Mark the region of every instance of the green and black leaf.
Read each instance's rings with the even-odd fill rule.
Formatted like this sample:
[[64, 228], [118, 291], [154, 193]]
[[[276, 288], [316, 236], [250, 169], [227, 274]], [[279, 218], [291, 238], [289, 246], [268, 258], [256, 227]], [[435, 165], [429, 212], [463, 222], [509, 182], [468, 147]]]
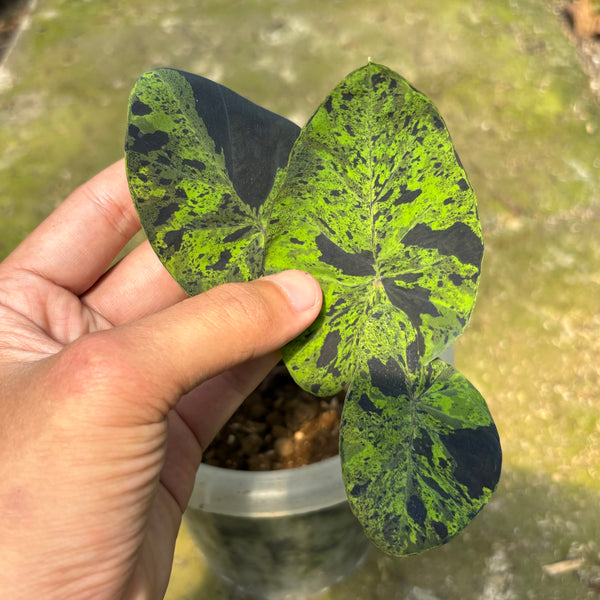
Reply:
[[406, 555], [418, 553], [446, 542], [463, 529], [487, 503], [498, 481], [501, 465], [500, 442], [493, 421], [482, 396], [459, 372], [439, 359], [434, 360], [416, 374], [407, 374], [401, 365], [391, 357], [385, 363], [378, 359], [369, 359], [351, 385], [343, 411], [342, 432], [353, 432], [341, 437], [340, 449], [344, 479], [351, 507], [361, 522], [368, 523], [367, 532], [379, 548], [393, 555]]
[[264, 240], [267, 223], [262, 208], [280, 170], [285, 168], [291, 148], [300, 131], [293, 123], [250, 102], [226, 88], [203, 78], [171, 69], [159, 69], [143, 75], [137, 82], [130, 99], [129, 126], [126, 142], [126, 161], [130, 187], [142, 223], [152, 246], [168, 270], [189, 295], [193, 295], [229, 281], [246, 281], [260, 276], [263, 271]]
[[501, 451], [496, 429], [482, 397], [464, 377], [437, 358], [465, 329], [475, 301], [484, 245], [474, 195], [441, 116], [430, 101], [391, 69], [371, 63], [347, 76], [324, 101], [301, 131], [292, 123], [203, 78], [170, 69], [152, 71], [140, 77], [131, 95], [126, 157], [131, 191], [151, 245], [174, 278], [192, 295], [226, 281], [243, 281], [290, 268], [305, 269], [318, 279], [324, 294], [323, 310], [313, 326], [281, 350], [287, 366], [300, 386], [318, 395], [335, 394], [349, 385], [340, 432], [342, 467], [351, 506], [375, 544], [393, 555], [411, 554], [442, 544], [464, 528], [487, 502], [500, 477]]

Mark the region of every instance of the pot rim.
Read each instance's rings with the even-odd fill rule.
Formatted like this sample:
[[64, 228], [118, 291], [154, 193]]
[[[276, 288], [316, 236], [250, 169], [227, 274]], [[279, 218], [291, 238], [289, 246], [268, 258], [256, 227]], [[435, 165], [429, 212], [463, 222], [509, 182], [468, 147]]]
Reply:
[[245, 471], [229, 469], [202, 464], [196, 474], [194, 489], [187, 508], [229, 516], [256, 518], [265, 518], [285, 516], [312, 512], [332, 507], [347, 502], [342, 476], [340, 457], [336, 456], [301, 467], [271, 471]]

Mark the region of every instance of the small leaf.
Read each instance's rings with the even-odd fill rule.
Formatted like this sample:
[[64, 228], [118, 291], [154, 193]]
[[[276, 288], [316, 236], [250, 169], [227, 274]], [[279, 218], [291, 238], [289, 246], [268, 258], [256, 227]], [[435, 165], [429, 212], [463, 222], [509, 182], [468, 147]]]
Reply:
[[399, 356], [410, 371], [440, 355], [466, 327], [475, 299], [483, 249], [475, 197], [440, 116], [430, 101], [394, 72], [380, 65], [371, 63], [347, 76], [320, 106], [294, 145], [283, 184], [273, 207], [268, 231], [265, 270], [271, 273], [291, 266], [311, 272], [320, 282], [325, 297], [321, 317], [307, 331], [283, 349], [284, 360], [298, 384], [321, 395], [336, 393], [352, 380], [352, 374], [365, 356]]
[[369, 359], [359, 370], [350, 388], [343, 410], [340, 446], [344, 481], [352, 509], [374, 543], [385, 552], [397, 556], [415, 554], [443, 544], [461, 531], [487, 503], [499, 479], [501, 467], [501, 449], [497, 431], [482, 395], [458, 372], [438, 358], [416, 375], [407, 374], [401, 364], [390, 358], [384, 363], [377, 359]]
[[145, 74], [137, 81], [130, 98], [128, 135], [126, 141], [126, 159], [130, 188], [141, 220], [153, 248], [167, 269], [188, 294], [195, 294], [228, 281], [246, 281], [262, 275], [265, 225], [264, 204], [274, 184], [278, 171], [285, 167], [292, 145], [299, 133], [298, 127], [289, 121], [254, 104], [224, 87], [198, 76], [170, 69], [158, 69]]

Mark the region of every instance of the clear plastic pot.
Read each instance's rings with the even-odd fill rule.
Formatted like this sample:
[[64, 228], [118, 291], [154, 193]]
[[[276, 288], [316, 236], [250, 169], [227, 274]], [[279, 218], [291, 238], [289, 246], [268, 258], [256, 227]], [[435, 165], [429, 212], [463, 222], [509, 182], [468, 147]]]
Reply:
[[185, 516], [187, 527], [212, 571], [249, 598], [275, 600], [309, 598], [351, 575], [363, 561], [371, 546], [348, 505], [342, 480], [339, 456], [303, 467], [276, 471], [260, 472], [239, 471], [219, 468], [203, 464], [198, 471], [194, 491]]

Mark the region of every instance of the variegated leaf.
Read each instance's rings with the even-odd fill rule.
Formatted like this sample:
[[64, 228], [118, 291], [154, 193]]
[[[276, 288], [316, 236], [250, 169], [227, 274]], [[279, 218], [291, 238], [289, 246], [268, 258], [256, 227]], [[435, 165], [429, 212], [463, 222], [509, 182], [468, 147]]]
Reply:
[[359, 368], [347, 396], [343, 411], [340, 446], [344, 481], [351, 507], [367, 533], [379, 548], [392, 555], [401, 556], [418, 553], [445, 543], [468, 525], [489, 499], [498, 482], [501, 468], [501, 449], [497, 431], [482, 395], [459, 373], [438, 358], [415, 374], [406, 373], [402, 364], [390, 357], [385, 362], [372, 358]]
[[[285, 178], [273, 208], [268, 231], [265, 267], [268, 273], [292, 266], [312, 273], [321, 283], [325, 300], [322, 314], [315, 324], [283, 350], [285, 362], [299, 384], [317, 394], [332, 394], [348, 384], [363, 355], [380, 357], [398, 356], [411, 371], [437, 357], [464, 330], [474, 303], [483, 250], [475, 197], [440, 115], [432, 103], [397, 74], [383, 66], [371, 63], [347, 76], [324, 101], [304, 129], [293, 148]], [[367, 341], [367, 330], [378, 332]]]
[[158, 69], [145, 74], [137, 81], [130, 98], [129, 127], [126, 142], [126, 157], [130, 188], [143, 225], [153, 248], [167, 269], [188, 294], [195, 294], [224, 282], [249, 280], [262, 275], [266, 219], [263, 214], [264, 203], [272, 189], [278, 171], [286, 165], [291, 147], [299, 132], [298, 127], [289, 121], [254, 104], [222, 86], [200, 77], [171, 69]]

